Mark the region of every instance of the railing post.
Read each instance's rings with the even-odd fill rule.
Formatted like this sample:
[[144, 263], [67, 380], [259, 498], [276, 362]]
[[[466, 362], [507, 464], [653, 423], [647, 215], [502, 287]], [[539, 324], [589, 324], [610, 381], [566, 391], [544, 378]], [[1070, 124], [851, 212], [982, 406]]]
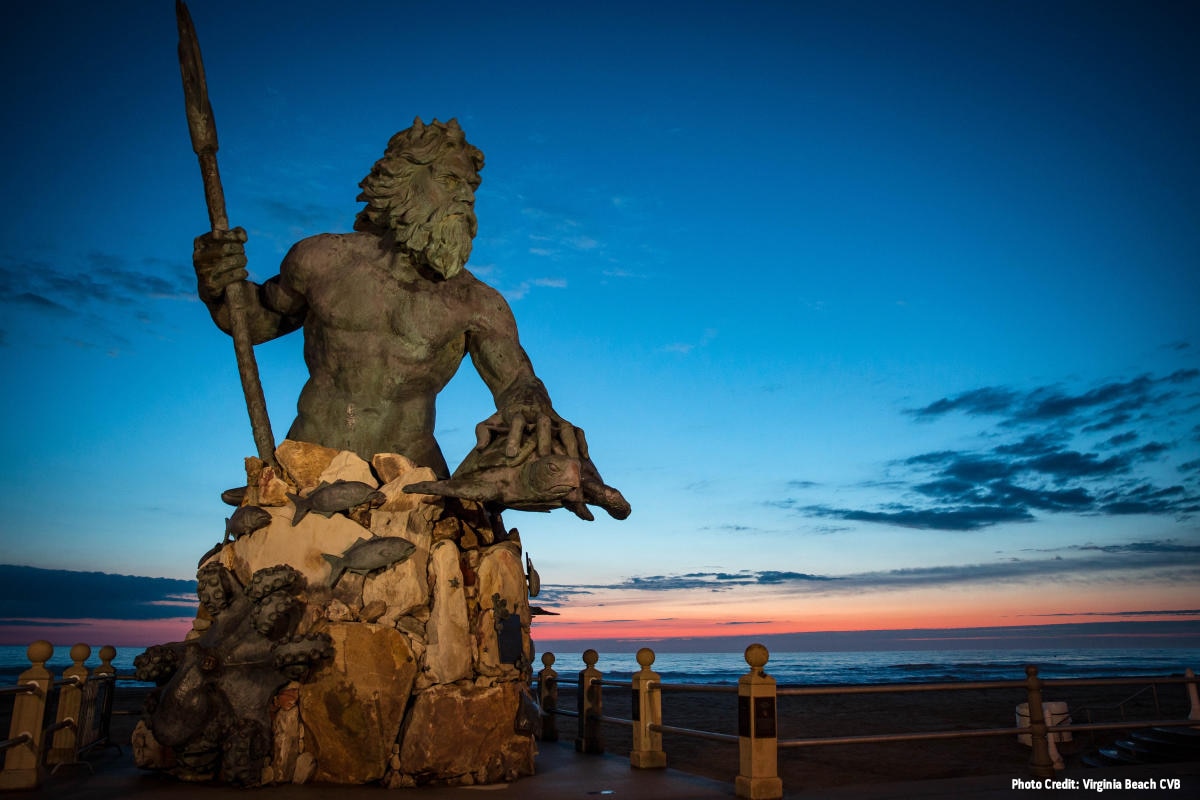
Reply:
[[4, 767], [0, 774], [0, 789], [32, 789], [39, 785], [42, 775], [40, 759], [46, 705], [52, 683], [52, 675], [45, 667], [45, 663], [53, 656], [53, 647], [48, 641], [38, 640], [27, 647], [27, 656], [32, 666], [19, 676], [18, 682], [31, 688], [33, 692], [17, 695], [14, 700], [9, 739], [25, 738], [24, 743], [8, 750], [4, 755]]
[[578, 735], [575, 741], [575, 749], [580, 753], [601, 754], [605, 751], [599, 718], [602, 714], [602, 673], [594, 667], [599, 657], [595, 649], [587, 649], [582, 657], [586, 666], [578, 675], [577, 707], [578, 713]]
[[666, 755], [663, 749], [661, 732], [651, 730], [651, 725], [662, 725], [660, 676], [650, 668], [656, 658], [652, 649], [643, 647], [635, 655], [641, 669], [632, 678], [632, 696], [633, 748], [630, 754], [631, 766], [638, 768], [662, 768], [666, 766]]
[[1191, 680], [1186, 686], [1190, 701], [1190, 711], [1188, 717], [1189, 720], [1200, 720], [1200, 698], [1195, 681], [1195, 672], [1190, 668], [1185, 669], [1185, 677]]
[[60, 690], [56, 723], [70, 723], [55, 732], [50, 750], [47, 755], [47, 763], [53, 765], [76, 761], [76, 749], [80, 736], [79, 724], [83, 688], [88, 678], [88, 670], [84, 663], [91, 654], [91, 648], [87, 644], [78, 643], [70, 649], [69, 654], [73, 664], [63, 672], [63, 680], [76, 679], [76, 683], [63, 685]]
[[766, 646], [755, 643], [746, 648], [744, 657], [751, 670], [739, 678], [738, 691], [740, 769], [735, 781], [736, 796], [748, 800], [777, 800], [782, 797], [782, 782], [778, 774], [778, 744], [776, 698], [776, 680], [762, 670], [770, 657]]
[[551, 652], [542, 653], [541, 660], [544, 668], [538, 672], [539, 703], [541, 710], [541, 740], [550, 742], [558, 741], [558, 734], [556, 722], [556, 713], [558, 701], [558, 675], [552, 666], [555, 661], [555, 655]]
[[1026, 665], [1027, 700], [1029, 713], [1032, 754], [1030, 762], [1031, 773], [1036, 777], [1054, 777], [1054, 767], [1050, 754], [1046, 725], [1042, 701], [1041, 682], [1038, 676], [1038, 668], [1034, 665]]

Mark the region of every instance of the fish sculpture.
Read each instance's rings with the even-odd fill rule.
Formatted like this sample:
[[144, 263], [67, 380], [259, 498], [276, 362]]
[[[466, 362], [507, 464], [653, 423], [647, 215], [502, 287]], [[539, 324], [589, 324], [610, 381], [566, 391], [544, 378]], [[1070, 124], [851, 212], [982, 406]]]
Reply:
[[332, 588], [345, 572], [364, 574], [407, 560], [417, 548], [413, 543], [401, 537], [377, 537], [368, 539], [359, 539], [340, 555], [321, 554], [330, 564], [332, 569], [328, 585]]
[[519, 465], [501, 464], [486, 466], [462, 475], [456, 471], [455, 477], [446, 480], [417, 482], [404, 487], [404, 492], [456, 497], [483, 503], [492, 503], [508, 508], [529, 511], [544, 511], [563, 506], [570, 508], [583, 505], [580, 483], [580, 461], [561, 454], [529, 458]]
[[272, 520], [271, 514], [261, 507], [251, 505], [238, 508], [230, 518], [226, 518], [225, 541], [235, 540], [252, 533], [268, 525]]
[[365, 503], [374, 506], [382, 505], [386, 500], [386, 495], [367, 484], [357, 481], [337, 481], [331, 484], [323, 483], [305, 498], [288, 492], [288, 497], [294, 504], [296, 509], [291, 526], [297, 525], [309, 512], [315, 512], [329, 519], [333, 513], [349, 510]]
[[534, 566], [528, 553], [525, 554], [526, 561], [528, 590], [528, 596], [532, 598], [537, 596], [540, 591], [540, 575]]

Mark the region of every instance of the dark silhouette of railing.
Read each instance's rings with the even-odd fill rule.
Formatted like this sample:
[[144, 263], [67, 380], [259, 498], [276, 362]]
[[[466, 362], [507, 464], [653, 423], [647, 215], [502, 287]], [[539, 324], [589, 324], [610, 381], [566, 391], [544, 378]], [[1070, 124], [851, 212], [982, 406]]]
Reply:
[[[90, 671], [83, 663], [91, 656], [91, 646], [76, 643], [70, 650], [72, 665], [66, 669], [60, 679], [55, 679], [45, 665], [53, 655], [53, 646], [47, 641], [38, 641], [27, 647], [27, 656], [32, 665], [20, 675], [15, 686], [0, 687], [0, 694], [14, 697], [8, 738], [0, 742], [4, 763], [0, 775], [0, 789], [33, 789], [39, 786], [47, 773], [69, 766], [81, 765], [91, 769], [81, 757], [90, 751], [104, 747], [116, 747], [109, 734], [117, 676], [111, 662], [116, 656], [116, 649], [106, 645], [99, 650], [101, 665]], [[57, 708], [54, 722], [48, 723], [46, 717], [49, 708]]]
[[[737, 797], [765, 800], [782, 797], [782, 782], [778, 772], [778, 749], [897, 742], [909, 742], [1003, 736], [1029, 736], [1031, 748], [1029, 771], [1036, 778], [1052, 777], [1062, 765], [1055, 743], [1063, 733], [1121, 730], [1131, 727], [1200, 727], [1200, 700], [1197, 693], [1197, 679], [1190, 668], [1183, 677], [1158, 677], [1071, 679], [1041, 679], [1035, 665], [1025, 667], [1025, 680], [965, 681], [961, 682], [777, 687], [775, 679], [763, 671], [770, 655], [765, 647], [755, 643], [744, 651], [749, 671], [740, 677], [737, 686], [665, 683], [650, 669], [656, 658], [651, 648], [641, 648], [635, 656], [640, 667], [630, 681], [607, 680], [595, 666], [600, 657], [592, 648], [583, 653], [584, 668], [575, 679], [561, 679], [553, 667], [554, 653], [544, 653], [538, 683], [542, 712], [542, 740], [558, 740], [557, 716], [577, 717], [576, 750], [583, 753], [604, 753], [601, 723], [633, 727], [632, 766], [644, 769], [667, 765], [661, 734], [667, 733], [718, 742], [739, 744], [739, 771], [734, 784]], [[1027, 696], [1028, 726], [778, 739], [776, 700], [780, 696], [843, 695], [1022, 688]], [[1043, 689], [1063, 687], [1146, 686], [1185, 684], [1191, 705], [1188, 719], [1123, 720], [1117, 723], [1097, 722], [1051, 724], [1043, 704]], [[672, 692], [736, 693], [738, 697], [738, 735], [733, 735], [668, 725], [662, 722], [662, 694]], [[632, 690], [632, 718], [611, 717], [603, 714], [603, 689], [620, 688]], [[576, 686], [577, 709], [573, 712], [558, 708], [558, 685]], [[1156, 716], [1160, 716], [1155, 689]]]

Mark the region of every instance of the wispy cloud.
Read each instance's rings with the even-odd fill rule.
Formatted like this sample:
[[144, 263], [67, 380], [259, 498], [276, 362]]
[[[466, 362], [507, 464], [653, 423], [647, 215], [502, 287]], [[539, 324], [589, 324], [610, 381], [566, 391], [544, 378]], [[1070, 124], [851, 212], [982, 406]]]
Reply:
[[94, 251], [68, 262], [54, 263], [45, 260], [0, 256], [0, 307], [18, 309], [82, 323], [72, 331], [87, 330], [90, 345], [105, 347], [115, 342], [127, 343], [108, 316], [115, 307], [126, 319], [131, 315], [142, 322], [153, 322], [157, 317], [146, 309], [148, 300], [195, 300], [194, 278], [189, 264], [150, 257], [132, 260], [99, 251]]
[[[905, 412], [918, 421], [928, 424], [952, 413], [997, 420], [994, 429], [981, 431], [982, 448], [929, 451], [894, 461], [886, 467], [894, 478], [890, 488], [901, 495], [895, 500], [868, 508], [804, 503], [792, 497], [770, 503], [813, 517], [933, 530], [974, 531], [1005, 523], [1034, 522], [1041, 514], [1060, 513], [1116, 516], [1138, 514], [1188, 516], [1200, 510], [1200, 488], [1187, 482], [1200, 460], [1186, 458], [1197, 450], [1179, 438], [1176, 423], [1197, 412], [1193, 401], [1200, 370], [1183, 368], [1163, 377], [1145, 375], [1073, 393], [1051, 385], [1026, 391], [994, 386], [966, 391]], [[1176, 426], [1171, 438], [1142, 440], [1151, 431], [1168, 432]], [[1165, 482], [1173, 461], [1177, 482]]]
[[520, 282], [517, 286], [498, 289], [507, 300], [514, 301], [522, 299], [535, 287], [542, 288], [564, 289], [568, 287], [566, 278], [556, 277], [543, 277]]
[[988, 563], [946, 566], [934, 566], [833, 575], [827, 575], [785, 570], [743, 570], [735, 572], [696, 572], [631, 577], [618, 583], [572, 587], [555, 587], [560, 591], [574, 593], [584, 592], [631, 591], [658, 593], [708, 591], [723, 592], [756, 588], [791, 594], [837, 594], [970, 585], [994, 585], [998, 583], [1036, 583], [1052, 578], [1057, 582], [1109, 580], [1141, 582], [1151, 578], [1165, 582], [1188, 583], [1200, 580], [1200, 544], [1190, 544], [1174, 540], [1161, 540], [1102, 546], [1084, 545], [1061, 549], [1058, 554], [1036, 558], [1015, 558]]
[[704, 330], [698, 340], [691, 342], [676, 342], [665, 345], [660, 348], [660, 352], [676, 353], [685, 355], [691, 353], [693, 350], [704, 347], [713, 341], [718, 336], [718, 331], [712, 327]]

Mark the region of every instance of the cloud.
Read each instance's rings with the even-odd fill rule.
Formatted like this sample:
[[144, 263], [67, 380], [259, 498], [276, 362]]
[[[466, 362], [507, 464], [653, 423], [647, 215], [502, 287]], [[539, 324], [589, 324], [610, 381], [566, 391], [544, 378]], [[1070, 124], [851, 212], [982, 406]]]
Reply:
[[743, 570], [731, 573], [713, 572], [637, 576], [612, 584], [575, 587], [572, 591], [631, 591], [662, 593], [704, 590], [728, 592], [758, 588], [788, 594], [837, 594], [1004, 583], [1026, 583], [1113, 580], [1141, 583], [1150, 578], [1167, 582], [1190, 584], [1200, 579], [1200, 546], [1172, 540], [1160, 540], [1108, 545], [1079, 545], [1056, 549], [1036, 558], [1015, 558], [989, 563], [882, 570], [838, 575], [825, 575], [783, 570]]
[[47, 618], [72, 620], [96, 616], [97, 608], [102, 608], [106, 616], [114, 619], [143, 620], [167, 619], [192, 615], [197, 605], [195, 581], [61, 570], [54, 570], [12, 565], [0, 565], [0, 617], [5, 618], [4, 624], [10, 624], [13, 619]]
[[505, 298], [510, 301], [516, 301], [524, 298], [533, 287], [567, 289], [568, 283], [565, 278], [535, 278], [535, 279], [523, 281], [515, 287], [498, 289]]
[[1186, 617], [1190, 618], [1195, 617], [1200, 618], [1200, 610], [1140, 610], [1138, 611], [1096, 612], [1070, 612], [1039, 614], [1029, 614], [1021, 616], [1040, 617], [1085, 617], [1089, 616], [1122, 617], [1132, 618], [1169, 616]]
[[[1025, 391], [993, 386], [963, 392], [905, 412], [926, 425], [950, 413], [997, 418], [996, 428], [980, 431], [981, 448], [926, 451], [887, 464], [891, 481], [863, 483], [860, 488], [886, 488], [900, 497], [873, 507], [810, 505], [791, 499], [769, 501], [771, 505], [813, 517], [932, 530], [975, 531], [1006, 523], [1036, 521], [1040, 512], [1119, 516], [1137, 514], [1187, 516], [1200, 510], [1200, 491], [1185, 484], [1162, 484], [1163, 466], [1177, 460], [1175, 470], [1186, 474], [1199, 469], [1194, 448], [1175, 438], [1142, 439], [1171, 429], [1198, 411], [1182, 388], [1198, 380], [1200, 370], [1182, 369], [1162, 377], [1143, 375], [1130, 380], [1109, 382], [1089, 390], [1073, 393], [1049, 385]], [[1137, 424], [1138, 430], [1122, 428], [1128, 422]]]
[[1174, 392], [1158, 393], [1161, 387], [1184, 385], [1200, 377], [1200, 369], [1182, 369], [1162, 378], [1144, 375], [1125, 381], [1111, 382], [1078, 394], [1067, 393], [1055, 386], [1044, 386], [1025, 392], [1003, 387], [985, 387], [938, 400], [926, 406], [907, 412], [918, 419], [927, 420], [937, 418], [952, 412], [960, 412], [972, 416], [998, 416], [1003, 418], [1002, 424], [1010, 426], [1024, 425], [1050, 421], [1057, 422], [1069, 421], [1086, 413], [1095, 414], [1089, 424], [1096, 425], [1112, 420], [1118, 415], [1161, 403], [1174, 397]]
[[289, 203], [273, 197], [260, 197], [257, 202], [270, 217], [287, 226], [298, 235], [306, 232], [336, 229], [345, 221], [345, 210], [342, 206], [323, 205], [312, 203]]
[[[194, 277], [189, 264], [150, 257], [134, 260], [99, 251], [92, 251], [69, 262], [53, 263], [43, 260], [0, 256], [0, 307], [21, 308], [40, 314], [78, 321], [94, 341], [89, 343], [103, 348], [117, 341], [128, 343], [108, 316], [114, 307], [123, 309], [137, 308], [136, 316], [143, 322], [154, 322], [155, 316], [147, 310], [150, 301], [171, 300], [195, 301]], [[123, 310], [122, 315], [127, 319], [130, 312]]]
[[903, 506], [893, 506], [881, 511], [859, 510], [815, 505], [798, 508], [800, 512], [810, 516], [836, 519], [847, 521], [873, 522], [909, 528], [958, 531], [972, 531], [1005, 522], [1029, 522], [1035, 518], [1027, 510], [1000, 506], [970, 505], [921, 509]]
[[685, 355], [691, 352], [695, 349], [705, 347], [717, 337], [718, 333], [717, 329], [707, 328], [703, 333], [697, 342], [678, 342], [665, 345], [659, 348], [660, 352], [678, 353]]

